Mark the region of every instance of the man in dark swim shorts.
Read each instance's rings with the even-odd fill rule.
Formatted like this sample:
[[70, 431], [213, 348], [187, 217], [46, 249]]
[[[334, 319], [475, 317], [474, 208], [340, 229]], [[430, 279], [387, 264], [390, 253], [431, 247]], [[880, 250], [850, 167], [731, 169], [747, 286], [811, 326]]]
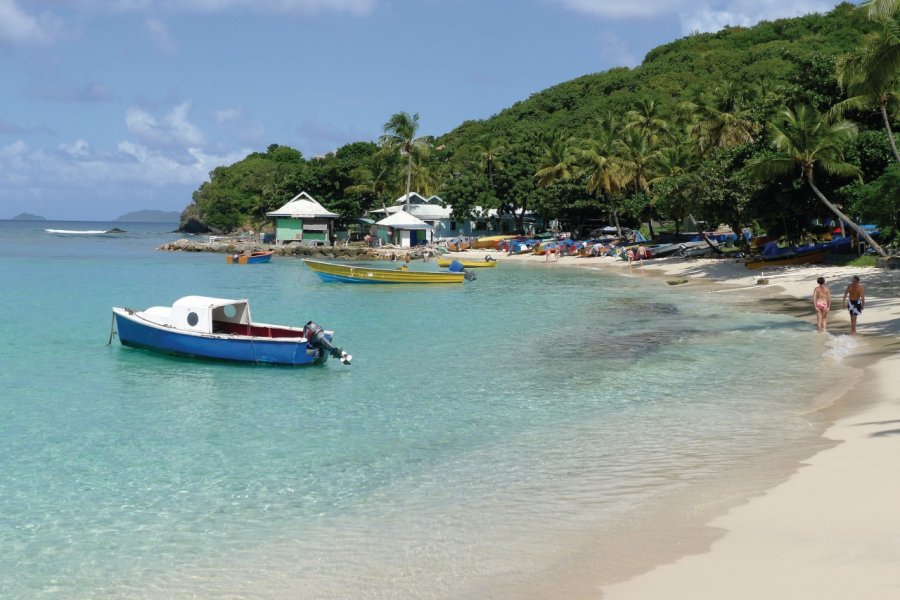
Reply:
[[865, 301], [864, 288], [860, 283], [859, 277], [854, 275], [852, 283], [846, 289], [842, 302], [846, 302], [850, 316], [851, 324], [851, 335], [856, 334], [856, 325], [858, 316], [862, 313]]

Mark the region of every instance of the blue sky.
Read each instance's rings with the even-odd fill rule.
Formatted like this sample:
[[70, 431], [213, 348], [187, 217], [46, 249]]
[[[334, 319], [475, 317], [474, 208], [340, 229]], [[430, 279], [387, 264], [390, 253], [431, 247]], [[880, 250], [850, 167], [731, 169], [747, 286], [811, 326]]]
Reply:
[[0, 220], [28, 212], [59, 220], [111, 220], [134, 209], [182, 210], [211, 170], [277, 143], [296, 148], [309, 158], [353, 141], [376, 141], [391, 114], [401, 111], [420, 114], [420, 135], [441, 135], [468, 119], [484, 119], [538, 91], [569, 79], [619, 66], [637, 66], [649, 49], [691, 33], [832, 9], [837, 2], [809, 0], [419, 0], [0, 0]]

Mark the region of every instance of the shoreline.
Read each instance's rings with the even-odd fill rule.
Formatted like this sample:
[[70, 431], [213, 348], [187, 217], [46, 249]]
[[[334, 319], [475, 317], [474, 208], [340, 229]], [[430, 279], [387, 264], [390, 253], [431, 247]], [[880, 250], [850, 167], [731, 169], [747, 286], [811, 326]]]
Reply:
[[[823, 275], [833, 291], [828, 335], [849, 338], [849, 317], [839, 301], [852, 274], [859, 274], [866, 289], [867, 302], [852, 347], [842, 360], [860, 373], [839, 392], [824, 391], [814, 412], [826, 421], [816, 443], [773, 457], [775, 463], [730, 476], [731, 486], [714, 484], [707, 495], [713, 501], [697, 505], [697, 497], [665, 498], [641, 513], [638, 523], [613, 537], [614, 546], [628, 557], [605, 564], [590, 564], [588, 556], [597, 556], [596, 548], [587, 547], [578, 562], [541, 575], [524, 598], [569, 588], [572, 598], [603, 598], [611, 600], [653, 600], [675, 596], [694, 599], [753, 598], [779, 599], [864, 597], [868, 599], [895, 598], [900, 594], [900, 521], [895, 517], [900, 485], [893, 476], [900, 470], [900, 403], [895, 392], [900, 386], [900, 275], [887, 269], [807, 265], [779, 267], [761, 273], [729, 259], [652, 259], [631, 268], [621, 259], [567, 257], [546, 264], [544, 257], [472, 250], [447, 256], [477, 258], [490, 253], [500, 261], [530, 262], [555, 267], [617, 269], [622, 275], [681, 281], [699, 293], [745, 293], [742, 301], [806, 321], [814, 333], [815, 319], [811, 299], [816, 277]], [[589, 542], [609, 548], [610, 539]], [[755, 283], [763, 275], [771, 282], [765, 286]]]

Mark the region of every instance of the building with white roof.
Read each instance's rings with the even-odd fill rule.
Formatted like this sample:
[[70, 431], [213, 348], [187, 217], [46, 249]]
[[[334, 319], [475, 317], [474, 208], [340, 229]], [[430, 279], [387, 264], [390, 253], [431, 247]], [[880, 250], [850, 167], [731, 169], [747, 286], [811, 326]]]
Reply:
[[284, 205], [275, 211], [267, 212], [266, 216], [275, 219], [275, 243], [289, 243], [296, 242], [329, 245], [334, 238], [334, 221], [338, 218], [338, 214], [330, 212], [305, 191], [300, 193]]

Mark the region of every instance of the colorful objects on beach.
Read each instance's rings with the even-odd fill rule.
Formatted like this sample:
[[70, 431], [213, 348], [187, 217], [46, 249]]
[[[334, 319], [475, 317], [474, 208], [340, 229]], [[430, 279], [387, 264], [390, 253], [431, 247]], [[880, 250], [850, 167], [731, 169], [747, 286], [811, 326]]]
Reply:
[[249, 254], [229, 254], [226, 258], [228, 264], [252, 264], [265, 263], [269, 262], [275, 251], [255, 251]]
[[304, 263], [325, 282], [365, 283], [376, 284], [438, 284], [461, 283], [465, 280], [473, 278], [471, 273], [463, 271], [456, 272], [446, 271], [419, 271], [400, 269], [386, 269], [310, 260], [304, 259]]
[[172, 306], [155, 306], [142, 311], [120, 307], [113, 308], [115, 330], [111, 332], [110, 342], [115, 331], [124, 346], [147, 349], [168, 354], [237, 362], [291, 365], [323, 364], [330, 355], [349, 365], [352, 356], [331, 344], [333, 332], [323, 330], [310, 320], [303, 328], [252, 322], [248, 300], [233, 300], [200, 296], [186, 296], [174, 302]]

